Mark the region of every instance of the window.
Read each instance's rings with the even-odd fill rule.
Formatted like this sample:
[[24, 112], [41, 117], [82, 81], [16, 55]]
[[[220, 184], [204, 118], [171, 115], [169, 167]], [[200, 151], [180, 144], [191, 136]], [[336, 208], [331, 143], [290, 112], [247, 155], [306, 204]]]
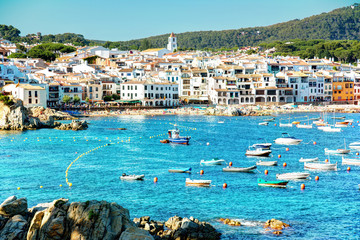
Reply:
[[96, 91], [98, 91], [98, 87], [96, 87]]
[[32, 102], [32, 99], [30, 97], [29, 99], [29, 104], [33, 103]]
[[35, 103], [38, 104], [38, 99], [35, 99]]
[[137, 90], [137, 86], [135, 86], [135, 90]]
[[37, 91], [35, 91], [35, 97], [38, 97]]
[[33, 97], [30, 95], [32, 95], [30, 90], [29, 93], [29, 97]]
[[98, 94], [96, 94], [96, 98], [98, 98]]
[[153, 86], [151, 86], [151, 90], [153, 90]]

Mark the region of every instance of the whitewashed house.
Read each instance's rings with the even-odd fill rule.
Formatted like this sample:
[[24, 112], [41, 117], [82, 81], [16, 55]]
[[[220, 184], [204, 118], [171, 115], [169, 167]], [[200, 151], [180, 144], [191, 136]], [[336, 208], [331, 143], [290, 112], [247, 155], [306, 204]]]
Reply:
[[44, 87], [27, 84], [8, 84], [3, 87], [3, 91], [8, 92], [10, 92], [15, 99], [19, 99], [23, 101], [24, 106], [28, 108], [31, 107], [35, 107], [40, 106], [46, 108], [47, 106], [47, 92], [45, 88]]

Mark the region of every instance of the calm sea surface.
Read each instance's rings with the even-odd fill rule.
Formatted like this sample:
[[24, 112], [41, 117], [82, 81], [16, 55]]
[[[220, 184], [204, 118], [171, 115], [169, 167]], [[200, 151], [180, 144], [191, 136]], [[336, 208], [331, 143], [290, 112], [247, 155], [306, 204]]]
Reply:
[[[351, 172], [346, 172], [346, 166], [341, 166], [341, 156], [330, 156], [330, 162], [339, 162], [339, 170], [335, 172], [311, 172], [311, 180], [300, 182], [290, 182], [287, 189], [266, 188], [257, 186], [257, 178], [276, 179], [276, 173], [304, 171], [303, 164], [298, 161], [301, 157], [307, 158], [318, 157], [322, 160], [329, 157], [324, 155], [324, 148], [336, 149], [344, 147], [344, 137], [347, 144], [360, 139], [358, 121], [360, 116], [356, 114], [340, 114], [354, 120], [354, 127], [344, 128], [342, 133], [328, 133], [313, 129], [281, 128], [273, 125], [290, 115], [279, 115], [276, 121], [266, 126], [258, 125], [265, 117], [161, 116], [150, 117], [140, 116], [127, 116], [87, 119], [91, 124], [88, 130], [75, 132], [46, 129], [22, 132], [0, 132], [0, 160], [1, 164], [0, 187], [0, 202], [11, 195], [27, 197], [30, 206], [60, 198], [67, 198], [71, 201], [100, 200], [113, 201], [130, 210], [131, 218], [148, 215], [157, 220], [166, 220], [173, 215], [191, 216], [208, 221], [221, 231], [224, 239], [271, 239], [276, 237], [262, 228], [263, 222], [274, 217], [292, 225], [283, 234], [292, 239], [355, 239], [359, 237], [360, 227], [359, 223], [360, 195], [358, 188], [360, 181], [360, 167], [351, 166]], [[264, 142], [259, 138], [265, 138], [269, 143], [281, 135], [282, 131], [304, 140], [299, 146], [290, 146], [287, 152], [285, 146], [273, 145], [273, 155], [269, 160], [279, 160], [279, 167], [259, 167], [257, 173], [222, 173], [222, 166], [201, 167], [199, 163], [201, 159], [222, 158], [236, 166], [243, 167], [254, 165], [258, 159], [245, 157], [245, 152], [249, 144]], [[189, 146], [175, 146], [167, 144], [160, 144], [159, 140], [166, 138], [167, 130], [173, 127], [168, 123], [175, 123], [180, 126], [181, 134], [192, 136]], [[194, 179], [211, 179], [213, 187], [208, 188], [185, 187], [185, 179], [189, 176]], [[71, 162], [83, 153], [108, 143], [116, 143], [95, 150], [77, 160], [69, 169], [68, 178], [73, 185], [70, 189], [66, 183], [65, 172]], [[145, 174], [145, 181], [139, 182], [120, 181], [119, 177], [122, 173], [133, 174]], [[229, 227], [218, 222], [218, 218], [229, 218], [241, 220], [244, 226], [238, 227]], [[192, 175], [167, 173], [169, 168], [185, 168], [193, 167]], [[307, 119], [304, 114], [292, 114], [290, 120]], [[311, 117], [318, 117], [319, 113], [306, 114]], [[303, 191], [299, 188], [303, 182], [307, 188]], [[202, 168], [205, 173], [202, 177], [198, 174]], [[221, 188], [225, 181], [228, 185], [227, 189]], [[117, 128], [127, 128], [126, 131], [113, 130]], [[321, 181], [315, 182], [314, 177], [319, 176]], [[281, 166], [284, 162], [288, 163], [286, 169]], [[159, 179], [157, 183], [152, 182], [155, 176]], [[266, 168], [269, 172], [268, 176], [263, 175]], [[351, 156], [355, 157], [356, 151], [352, 150]], [[223, 125], [217, 121], [224, 121]]]

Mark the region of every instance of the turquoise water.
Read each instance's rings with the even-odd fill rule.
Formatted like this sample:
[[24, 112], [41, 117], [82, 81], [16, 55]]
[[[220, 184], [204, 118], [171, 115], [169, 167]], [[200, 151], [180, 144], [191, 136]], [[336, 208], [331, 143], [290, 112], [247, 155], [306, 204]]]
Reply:
[[[0, 153], [1, 173], [0, 202], [11, 195], [28, 198], [30, 206], [62, 197], [75, 201], [82, 201], [92, 199], [113, 201], [130, 210], [131, 217], [138, 217], [148, 215], [157, 220], [166, 220], [173, 215], [192, 216], [210, 222], [223, 233], [223, 239], [241, 239], [246, 238], [259, 239], [276, 237], [262, 228], [263, 222], [274, 217], [293, 226], [284, 231], [284, 235], [293, 239], [342, 239], [357, 238], [360, 229], [358, 214], [360, 207], [358, 184], [360, 183], [359, 167], [351, 166], [351, 171], [347, 172], [345, 166], [339, 165], [339, 170], [335, 172], [311, 172], [311, 180], [300, 182], [290, 182], [287, 189], [257, 187], [257, 178], [275, 179], [277, 173], [297, 171], [303, 171], [303, 164], [297, 161], [301, 158], [318, 157], [322, 160], [329, 157], [324, 155], [324, 148], [336, 149], [343, 147], [345, 137], [347, 144], [358, 140], [360, 126], [355, 122], [360, 119], [356, 114], [340, 114], [354, 120], [355, 128], [349, 127], [340, 133], [327, 133], [314, 129], [281, 128], [274, 126], [279, 120], [266, 126], [258, 126], [259, 121], [267, 117], [218, 117], [196, 116], [128, 116], [86, 119], [91, 123], [88, 130], [75, 132], [46, 129], [19, 133], [13, 132], [0, 132]], [[236, 166], [252, 166], [258, 159], [245, 157], [245, 151], [249, 144], [260, 142], [259, 138], [265, 138], [270, 143], [283, 132], [287, 132], [291, 135], [304, 140], [302, 144], [290, 147], [288, 152], [284, 146], [273, 145], [273, 159], [279, 161], [279, 167], [259, 167], [257, 172], [252, 174], [240, 173], [223, 173], [220, 166], [199, 167], [200, 159], [222, 158]], [[183, 135], [192, 136], [189, 146], [175, 146], [158, 142], [165, 138], [167, 130], [173, 127], [168, 123], [178, 123]], [[194, 179], [211, 179], [213, 187], [208, 188], [185, 187], [185, 179], [189, 174], [168, 174], [168, 168], [185, 168], [192, 167], [194, 172], [189, 176]], [[68, 172], [69, 181], [74, 185], [70, 188], [66, 185], [65, 172], [70, 163], [83, 153], [108, 143], [115, 143], [91, 152], [75, 162]], [[118, 180], [122, 173], [145, 174], [145, 182], [129, 182]], [[226, 226], [216, 220], [222, 218], [238, 219], [246, 226], [238, 227]], [[341, 156], [331, 156], [329, 161], [341, 163]], [[291, 116], [293, 120], [302, 118], [305, 114], [296, 114]], [[307, 188], [303, 191], [299, 188], [303, 182]], [[225, 181], [228, 185], [227, 189], [221, 188]], [[269, 171], [268, 176], [263, 175], [265, 168]], [[201, 169], [206, 173], [202, 176], [198, 175]], [[315, 182], [314, 177], [319, 176], [321, 181]], [[307, 116], [316, 117], [320, 115], [312, 113]], [[157, 183], [152, 182], [155, 176], [159, 179]], [[126, 127], [126, 131], [113, 130]], [[287, 168], [282, 167], [283, 162], [287, 162]], [[225, 124], [219, 124], [218, 120], [224, 120]], [[352, 151], [351, 155], [355, 156], [356, 151]]]

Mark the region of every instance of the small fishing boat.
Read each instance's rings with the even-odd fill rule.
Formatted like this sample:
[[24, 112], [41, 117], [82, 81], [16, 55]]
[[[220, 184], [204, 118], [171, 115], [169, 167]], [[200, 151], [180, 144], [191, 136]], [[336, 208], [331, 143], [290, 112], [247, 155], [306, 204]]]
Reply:
[[309, 162], [310, 163], [306, 162], [304, 163], [304, 167], [305, 169], [318, 170], [337, 170], [337, 163], [333, 164], [324, 162], [319, 162], [315, 163]]
[[334, 127], [339, 128], [349, 127], [348, 126], [348, 125], [339, 124], [335, 124]]
[[360, 158], [346, 158], [342, 157], [342, 164], [345, 165], [353, 165], [360, 166]]
[[342, 117], [332, 117], [332, 119], [343, 120], [347, 117], [344, 116]]
[[262, 122], [257, 125], [260, 125], [267, 126], [269, 123], [270, 122]]
[[324, 149], [326, 155], [327, 154], [346, 154], [350, 153], [351, 150], [349, 149], [341, 149], [331, 150], [327, 148]]
[[319, 160], [319, 158], [317, 157], [315, 158], [302, 158], [298, 161], [301, 162], [315, 162]]
[[353, 149], [357, 149], [360, 150], [360, 141], [356, 142], [354, 142], [349, 145], [349, 147]]
[[287, 123], [279, 123], [279, 127], [293, 127], [293, 124], [291, 123], [285, 124]]
[[253, 144], [252, 147], [255, 148], [270, 149], [272, 145], [271, 143], [255, 143], [257, 144]]
[[330, 126], [325, 126], [321, 127], [318, 127], [318, 129], [323, 131], [326, 132], [340, 132], [342, 131], [341, 128], [333, 128]]
[[169, 138], [168, 139], [169, 142], [175, 144], [183, 144], [188, 145], [191, 138], [192, 137], [186, 136], [187, 137], [179, 136], [180, 132], [176, 125], [174, 125], [175, 129], [169, 130], [168, 131]]
[[191, 173], [192, 168], [187, 168], [183, 169], [169, 169], [168, 172], [173, 173]]
[[308, 120], [313, 121], [320, 121], [321, 119], [321, 117], [317, 117], [315, 118], [311, 118]]
[[247, 150], [246, 151], [245, 155], [248, 156], [255, 156], [268, 157], [271, 153], [273, 151], [262, 148], [251, 148], [251, 147]]
[[125, 173], [123, 173], [121, 177], [120, 175], [120, 179], [123, 180], [143, 180], [145, 176], [144, 174], [140, 175], [128, 175]]
[[324, 120], [320, 119], [322, 120], [313, 121], [313, 125], [314, 124], [318, 126], [321, 125], [319, 126], [323, 126], [325, 124]]
[[222, 124], [223, 123], [225, 122], [223, 121], [218, 121], [218, 123]]
[[308, 129], [312, 129], [314, 127], [312, 125], [298, 124], [295, 126], [298, 128]]
[[259, 160], [261, 161], [256, 162], [256, 165], [261, 166], [277, 166], [278, 162], [276, 161], [263, 161]]
[[290, 173], [276, 174], [277, 179], [284, 180], [302, 180], [307, 179], [310, 175], [310, 173], [302, 172], [292, 172]]
[[265, 119], [262, 121], [267, 122], [271, 122], [275, 121], [275, 118], [268, 118], [270, 119]]
[[278, 139], [274, 140], [276, 144], [283, 145], [294, 145], [301, 144], [299, 143], [303, 141], [303, 140], [295, 138], [296, 137], [291, 137], [290, 135], [286, 133], [282, 133], [282, 137], [280, 138], [276, 138]]
[[193, 178], [193, 180], [189, 178], [186, 178], [186, 186], [196, 186], [205, 187], [209, 187], [211, 183], [211, 180], [194, 180]]
[[349, 120], [344, 120], [344, 122], [353, 123], [354, 120], [352, 119], [347, 119]]
[[259, 178], [258, 179], [258, 185], [260, 186], [271, 187], [286, 188], [286, 187], [288, 183], [288, 181], [280, 181], [282, 180], [274, 181], [269, 181]]
[[300, 124], [300, 121], [294, 121], [291, 123], [295, 125]]
[[214, 158], [210, 160], [202, 160], [200, 161], [200, 165], [205, 166], [220, 165], [224, 164], [225, 162], [225, 160], [217, 158]]
[[257, 166], [253, 165], [255, 166], [247, 167], [233, 167], [229, 166], [225, 168], [223, 168], [223, 172], [247, 172], [245, 173], [253, 172], [256, 168], [257, 170]]
[[350, 123], [346, 121], [341, 121], [343, 122], [336, 122], [337, 125], [347, 125]]

